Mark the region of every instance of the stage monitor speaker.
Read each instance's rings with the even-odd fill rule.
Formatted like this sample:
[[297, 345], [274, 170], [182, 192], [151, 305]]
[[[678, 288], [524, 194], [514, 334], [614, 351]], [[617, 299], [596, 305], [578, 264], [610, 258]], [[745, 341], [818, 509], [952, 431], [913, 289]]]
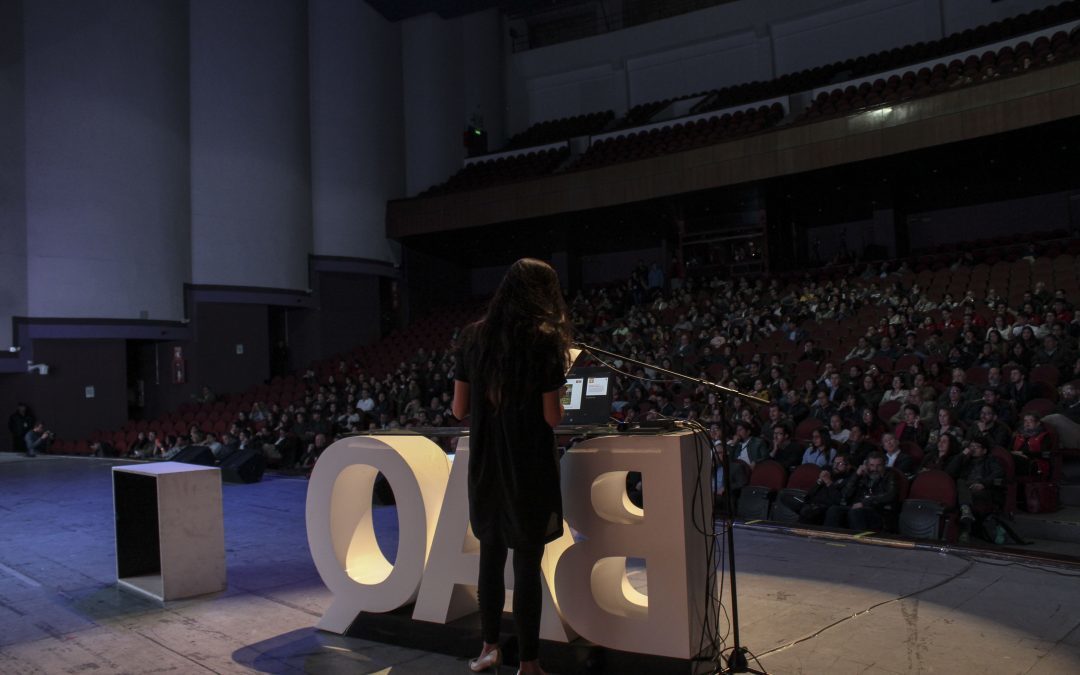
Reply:
[[266, 462], [260, 448], [236, 450], [224, 458], [221, 462], [220, 467], [222, 474], [222, 479], [227, 482], [238, 483], [254, 483], [260, 481], [266, 468]]
[[205, 466], [215, 466], [216, 462], [215, 457], [209, 447], [200, 445], [192, 445], [182, 450], [172, 458], [172, 461], [187, 463]]

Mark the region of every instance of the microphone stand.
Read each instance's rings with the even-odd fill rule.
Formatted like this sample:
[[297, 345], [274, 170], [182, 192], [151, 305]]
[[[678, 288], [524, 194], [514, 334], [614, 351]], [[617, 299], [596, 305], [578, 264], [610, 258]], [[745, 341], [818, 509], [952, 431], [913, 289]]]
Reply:
[[[731, 599], [731, 619], [733, 639], [732, 651], [726, 662], [726, 667], [718, 673], [753, 673], [757, 675], [767, 674], [750, 668], [746, 657], [747, 649], [740, 644], [735, 558], [735, 549], [733, 529], [735, 506], [733, 502], [731, 486], [730, 453], [725, 447], [723, 454], [723, 463], [726, 509], [725, 523], [729, 578], [729, 592]], [[734, 396], [751, 403], [768, 404], [769, 401], [744, 392], [699, 378], [663, 368], [602, 349], [585, 343], [575, 342], [574, 345], [584, 351], [613, 359], [617, 359], [662, 373], [672, 378], [703, 386], [725, 396]]]

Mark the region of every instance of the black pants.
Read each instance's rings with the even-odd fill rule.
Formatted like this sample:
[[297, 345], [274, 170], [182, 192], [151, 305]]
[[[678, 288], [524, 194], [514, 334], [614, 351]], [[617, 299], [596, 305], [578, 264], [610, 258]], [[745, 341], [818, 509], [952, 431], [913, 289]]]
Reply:
[[[541, 561], [544, 550], [543, 544], [536, 547], [515, 547], [513, 560], [514, 574], [513, 614], [519, 643], [519, 660], [530, 661], [538, 659], [539, 634], [542, 602], [541, 581]], [[494, 644], [499, 642], [502, 613], [505, 601], [504, 572], [508, 548], [499, 533], [495, 532], [480, 539], [480, 560], [478, 586], [478, 596], [484, 642]]]
[[993, 511], [994, 506], [992, 492], [985, 486], [981, 491], [972, 491], [968, 482], [962, 479], [957, 481], [957, 501], [960, 506], [968, 506], [975, 512], [983, 514]]
[[822, 525], [826, 517], [827, 506], [814, 502], [805, 500], [805, 498], [798, 498], [791, 494], [785, 493], [780, 495], [780, 499], [783, 505], [798, 515], [798, 523], [803, 524]]
[[885, 525], [883, 515], [871, 507], [864, 507], [857, 509], [852, 509], [845, 505], [834, 505], [829, 507], [825, 514], [824, 524], [829, 527], [836, 527], [862, 531], [878, 531], [884, 529]]

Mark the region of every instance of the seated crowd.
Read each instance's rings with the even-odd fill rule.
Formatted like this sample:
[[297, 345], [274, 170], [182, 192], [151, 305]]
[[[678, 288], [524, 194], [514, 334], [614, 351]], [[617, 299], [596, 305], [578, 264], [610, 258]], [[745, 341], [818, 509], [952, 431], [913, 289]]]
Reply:
[[[632, 358], [735, 388], [770, 401], [759, 410], [736, 397], [722, 402], [713, 391], [661, 379], [649, 368], [636, 368], [617, 377], [615, 417], [625, 421], [661, 416], [696, 421], [710, 428], [718, 452], [729, 449], [745, 466], [733, 470], [733, 485], [741, 486], [756, 463], [771, 458], [789, 471], [809, 462], [822, 468], [821, 484], [829, 488], [835, 474], [840, 483], [814, 497], [824, 501], [801, 515], [804, 522], [872, 530], [890, 526], [884, 512], [898, 508], [891, 468], [911, 479], [924, 470], [942, 469], [956, 480], [964, 527], [1002, 502], [1004, 469], [991, 451], [998, 447], [1008, 450], [1018, 476], [1044, 476], [1051, 469], [1044, 456], [1050, 436], [1042, 417], [1055, 412], [1066, 426], [1080, 424], [1078, 339], [1080, 323], [1063, 291], [1052, 292], [1037, 283], [1013, 309], [989, 290], [982, 298], [968, 292], [957, 302], [949, 295], [933, 300], [916, 287], [906, 288], [888, 268], [868, 279], [808, 282], [783, 290], [777, 280], [727, 282], [718, 278], [679, 280], [669, 294], [649, 286], [643, 266], [627, 284], [579, 293], [570, 305], [581, 340]], [[801, 326], [828, 318], [858, 328], [856, 342], [839, 352], [827, 353]], [[1065, 384], [1058, 390], [1029, 378], [1036, 369]], [[863, 309], [886, 307], [883, 321], [866, 321]], [[1029, 409], [1024, 406], [1047, 397], [1058, 399], [1051, 409]], [[986, 376], [969, 382], [972, 369]]]
[[[1078, 338], [1080, 321], [1065, 293], [1037, 284], [1012, 308], [992, 292], [932, 298], [916, 286], [904, 287], [901, 266], [875, 268], [863, 277], [836, 281], [806, 280], [783, 288], [777, 279], [727, 281], [718, 277], [678, 277], [666, 282], [660, 269], [639, 264], [625, 283], [579, 291], [567, 303], [580, 340], [643, 361], [743, 390], [769, 402], [759, 408], [735, 398], [721, 400], [713, 391], [659, 378], [656, 371], [615, 363], [613, 418], [627, 423], [661, 416], [696, 421], [711, 429], [717, 448], [727, 447], [750, 468], [763, 459], [773, 459], [790, 471], [806, 462], [822, 467], [822, 480], [839, 465], [857, 479], [844, 490], [827, 490], [838, 509], [809, 509], [805, 521], [872, 529], [882, 526], [877, 503], [896, 498], [881, 470], [895, 468], [908, 477], [929, 469], [945, 470], [967, 486], [960, 489], [963, 507], [988, 496], [998, 499], [1000, 482], [990, 450], [1000, 446], [1011, 452], [1018, 475], [1043, 475], [1050, 469], [1043, 456], [1048, 432], [1041, 418], [1051, 412], [1080, 425]], [[460, 425], [450, 412], [454, 370], [454, 339], [444, 351], [419, 353], [390, 372], [372, 374], [356, 359], [336, 361], [333, 375], [304, 373], [302, 394], [286, 404], [257, 401], [235, 415], [224, 432], [214, 434], [195, 422], [186, 434], [162, 436], [143, 431], [127, 450], [132, 457], [169, 458], [190, 444], [207, 445], [219, 457], [251, 446], [262, 450], [272, 468], [307, 471], [336, 436], [370, 430]], [[827, 320], [857, 329], [840, 351], [825, 350], [804, 327]], [[1063, 385], [1059, 391], [1031, 381], [1030, 372], [1050, 367]], [[1027, 411], [1026, 404], [1048, 396], [1059, 399], [1053, 410]], [[986, 375], [977, 382], [968, 381], [972, 367]], [[215, 397], [205, 388], [198, 400], [209, 404]]]
[[[190, 445], [208, 446], [219, 460], [238, 450], [256, 448], [263, 452], [270, 467], [286, 471], [310, 471], [321, 452], [337, 437], [366, 431], [418, 427], [440, 427], [458, 423], [450, 413], [453, 377], [451, 352], [429, 353], [421, 348], [411, 361], [400, 363], [396, 370], [378, 377], [367, 373], [357, 361], [337, 361], [337, 373], [320, 380], [312, 369], [303, 374], [304, 394], [292, 402], [284, 404], [255, 401], [249, 410], [238, 411], [224, 432], [214, 433], [205, 429], [205, 425], [194, 421], [186, 433], [161, 435], [152, 431], [142, 431], [127, 449], [128, 457], [168, 460]], [[98, 441], [90, 446], [96, 455], [116, 454], [106, 441]], [[197, 398], [200, 403], [213, 403], [216, 396], [205, 386]]]

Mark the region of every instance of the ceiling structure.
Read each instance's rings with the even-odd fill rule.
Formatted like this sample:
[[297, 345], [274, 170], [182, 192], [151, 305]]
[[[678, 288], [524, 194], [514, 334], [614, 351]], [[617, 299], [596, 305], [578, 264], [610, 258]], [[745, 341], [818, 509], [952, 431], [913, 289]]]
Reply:
[[435, 13], [445, 19], [453, 18], [496, 7], [505, 12], [512, 14], [535, 9], [549, 9], [564, 5], [579, 4], [581, 0], [364, 0], [389, 21], [398, 21], [429, 13]]

